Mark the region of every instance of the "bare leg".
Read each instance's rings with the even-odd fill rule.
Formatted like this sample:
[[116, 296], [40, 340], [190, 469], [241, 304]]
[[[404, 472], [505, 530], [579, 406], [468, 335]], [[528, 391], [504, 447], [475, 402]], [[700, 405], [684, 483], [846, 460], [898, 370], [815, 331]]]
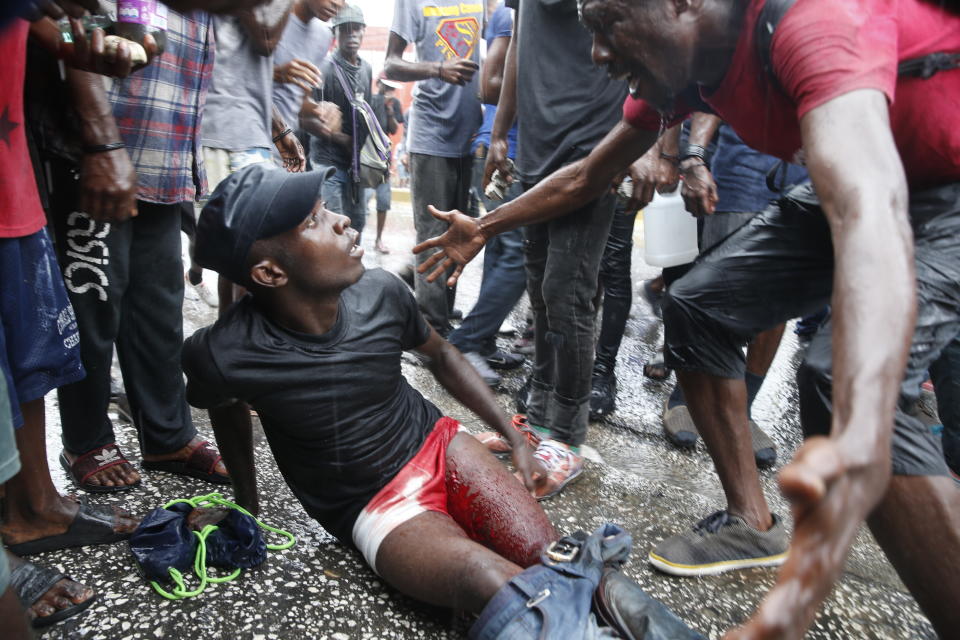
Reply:
[[0, 594], [0, 617], [3, 621], [4, 631], [4, 636], [10, 640], [32, 640], [34, 636], [31, 632], [27, 623], [27, 617], [21, 606], [18, 598], [12, 587]]
[[447, 448], [447, 466], [448, 509], [451, 516], [470, 538], [490, 548], [513, 563], [526, 567], [536, 564], [544, 547], [559, 537], [542, 508], [518, 480], [475, 438], [465, 433], [458, 433]]
[[382, 242], [382, 234], [384, 229], [387, 212], [378, 210], [377, 213], [376, 234], [375, 247], [376, 251], [383, 253], [389, 253], [389, 251]]
[[[10, 545], [64, 533], [75, 518], [79, 504], [60, 495], [53, 484], [47, 462], [45, 442], [45, 416], [43, 398], [20, 405], [24, 420], [24, 426], [16, 431], [16, 442], [23, 463], [21, 471], [6, 483], [6, 511], [2, 528], [3, 539]], [[139, 521], [116, 507], [116, 532], [132, 532]]]
[[785, 322], [757, 335], [749, 345], [747, 350], [746, 371], [759, 376], [765, 376], [775, 357], [785, 329]]
[[521, 572], [522, 568], [483, 546], [469, 539], [464, 531], [447, 515], [430, 511], [421, 514], [398, 527], [385, 538], [377, 554], [376, 564], [379, 572], [386, 581], [403, 593], [427, 603], [479, 613], [494, 594], [515, 575]]
[[761, 488], [753, 452], [751, 435], [747, 421], [746, 392], [743, 380], [719, 378], [698, 372], [678, 371], [677, 375], [691, 414], [713, 460], [727, 499], [729, 513], [742, 517], [749, 526], [759, 530], [768, 530], [773, 522]]

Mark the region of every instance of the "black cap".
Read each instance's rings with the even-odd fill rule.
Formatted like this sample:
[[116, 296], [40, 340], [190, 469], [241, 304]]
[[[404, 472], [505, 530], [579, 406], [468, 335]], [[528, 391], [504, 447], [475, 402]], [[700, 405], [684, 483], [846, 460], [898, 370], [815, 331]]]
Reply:
[[250, 249], [255, 241], [279, 235], [299, 225], [313, 209], [320, 195], [321, 184], [335, 172], [335, 168], [322, 165], [309, 172], [290, 173], [269, 163], [255, 163], [235, 172], [220, 183], [201, 212], [197, 226], [194, 258], [199, 265], [212, 270], [234, 282], [245, 283], [248, 277], [247, 260]]

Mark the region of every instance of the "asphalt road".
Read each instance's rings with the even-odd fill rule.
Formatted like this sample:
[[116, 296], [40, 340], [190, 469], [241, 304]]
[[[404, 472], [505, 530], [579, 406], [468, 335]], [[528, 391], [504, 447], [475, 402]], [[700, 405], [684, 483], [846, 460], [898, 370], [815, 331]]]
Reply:
[[[463, 638], [469, 621], [442, 610], [421, 606], [396, 593], [366, 567], [358, 554], [343, 547], [303, 512], [280, 477], [261, 432], [256, 436], [263, 519], [295, 533], [298, 545], [288, 551], [271, 553], [265, 565], [231, 583], [215, 585], [195, 599], [173, 602], [162, 599], [139, 577], [125, 543], [36, 556], [35, 561], [56, 567], [99, 590], [100, 601], [84, 614], [47, 631], [42, 638], [82, 638], [131, 639], [178, 638], [243, 639]], [[720, 638], [724, 630], [748, 617], [775, 578], [775, 570], [748, 570], [707, 578], [674, 578], [658, 573], [644, 562], [651, 546], [723, 506], [722, 491], [702, 442], [691, 452], [675, 451], [663, 437], [660, 416], [671, 383], [656, 383], [642, 377], [642, 363], [653, 354], [662, 329], [638, 295], [619, 356], [618, 410], [605, 424], [591, 424], [588, 439], [590, 464], [581, 480], [543, 506], [560, 531], [591, 530], [606, 520], [619, 523], [634, 535], [634, 553], [625, 571], [656, 597], [668, 604], [689, 624], [711, 638]], [[909, 640], [935, 638], [931, 628], [866, 530], [858, 537], [844, 573], [807, 637]], [[797, 342], [789, 330], [754, 407], [754, 418], [775, 440], [779, 449], [778, 467], [796, 450], [800, 439], [794, 377], [799, 358]], [[217, 487], [153, 471], [144, 475], [141, 488], [124, 494], [93, 498], [97, 502], [118, 504], [141, 515], [173, 498], [206, 494]], [[395, 270], [404, 264], [414, 240], [409, 209], [402, 204], [390, 214], [386, 239], [393, 252], [383, 257], [372, 252], [373, 215], [367, 228], [365, 263]], [[441, 389], [426, 370], [405, 362], [404, 371], [412, 383], [444, 411], [477, 432], [485, 428]], [[59, 468], [59, 420], [54, 393], [47, 400], [49, 461], [59, 487], [68, 492], [75, 490]], [[213, 321], [216, 312], [194, 297], [185, 300], [185, 334]], [[468, 312], [476, 297], [480, 276], [479, 259], [464, 272], [457, 306]], [[118, 441], [135, 465], [140, 459], [134, 428], [117, 419]], [[790, 522], [789, 512], [775, 485], [775, 470], [762, 473], [764, 489], [775, 510]], [[634, 247], [634, 288], [656, 272], [643, 263], [640, 245]], [[518, 389], [529, 369], [525, 367], [505, 377], [506, 391]], [[193, 412], [199, 429], [213, 439], [205, 413]], [[514, 413], [509, 392], [498, 395], [506, 412]], [[513, 326], [522, 326], [522, 308], [512, 315]], [[637, 224], [637, 239], [642, 240], [642, 225]]]

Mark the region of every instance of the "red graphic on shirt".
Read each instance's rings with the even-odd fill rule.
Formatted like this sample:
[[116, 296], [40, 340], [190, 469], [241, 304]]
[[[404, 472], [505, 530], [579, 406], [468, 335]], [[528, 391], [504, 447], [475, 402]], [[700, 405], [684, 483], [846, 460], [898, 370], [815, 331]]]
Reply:
[[441, 48], [448, 59], [457, 58], [469, 58], [473, 53], [477, 43], [480, 32], [480, 24], [476, 17], [462, 17], [440, 20], [436, 30], [438, 37], [437, 45]]

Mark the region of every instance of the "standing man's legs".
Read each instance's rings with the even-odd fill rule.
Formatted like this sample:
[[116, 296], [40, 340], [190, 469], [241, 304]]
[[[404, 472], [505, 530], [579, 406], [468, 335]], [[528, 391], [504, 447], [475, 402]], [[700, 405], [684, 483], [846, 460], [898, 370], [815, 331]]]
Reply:
[[[448, 158], [415, 153], [410, 153], [410, 161], [414, 224], [418, 243], [446, 231], [446, 223], [435, 218], [429, 212], [426, 206], [431, 205], [440, 210], [453, 210], [467, 211], [469, 204], [468, 192], [470, 187], [472, 158], [468, 156], [457, 158]], [[444, 337], [451, 332], [450, 313], [455, 290], [448, 291], [445, 275], [431, 283], [426, 280], [427, 274], [416, 273], [415, 278], [415, 294], [420, 308], [428, 322]], [[421, 253], [416, 257], [418, 267], [430, 256], [426, 253]]]
[[376, 228], [375, 250], [382, 254], [390, 254], [389, 249], [383, 244], [382, 237], [383, 232], [387, 215], [391, 207], [392, 193], [392, 187], [389, 179], [377, 186], [375, 199], [377, 215]]
[[618, 198], [609, 235], [600, 264], [599, 279], [603, 294], [601, 323], [592, 375], [590, 407], [590, 419], [602, 419], [614, 411], [616, 404], [616, 382], [615, 369], [617, 357], [632, 303], [631, 256], [633, 245], [632, 239], [636, 212], [626, 212], [623, 199]]

